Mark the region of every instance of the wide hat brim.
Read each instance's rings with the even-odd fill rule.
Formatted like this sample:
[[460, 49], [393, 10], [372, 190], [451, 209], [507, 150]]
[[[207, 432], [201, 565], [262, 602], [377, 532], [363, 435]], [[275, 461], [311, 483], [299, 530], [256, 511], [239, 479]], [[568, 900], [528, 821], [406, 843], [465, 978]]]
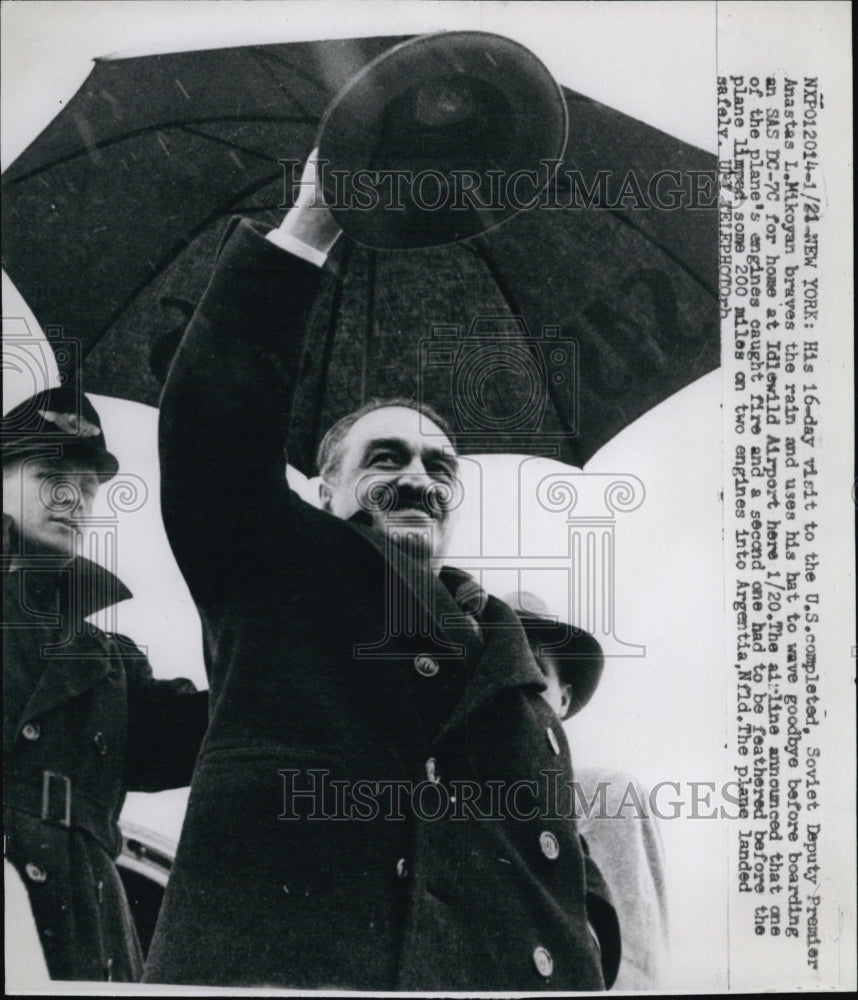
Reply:
[[[472, 237], [491, 229], [530, 204], [549, 181], [566, 148], [567, 113], [562, 91], [543, 64], [528, 49], [509, 39], [485, 32], [452, 32], [421, 36], [392, 47], [354, 76], [328, 107], [317, 134], [325, 200], [341, 228], [355, 242], [376, 249], [406, 249], [440, 245]], [[384, 176], [384, 172], [397, 172], [399, 180]]]
[[552, 656], [557, 667], [561, 682], [571, 684], [571, 700], [565, 718], [575, 715], [590, 701], [598, 686], [604, 666], [604, 655], [598, 640], [589, 633], [566, 624], [529, 612], [517, 610], [519, 620], [538, 656], [545, 654]]

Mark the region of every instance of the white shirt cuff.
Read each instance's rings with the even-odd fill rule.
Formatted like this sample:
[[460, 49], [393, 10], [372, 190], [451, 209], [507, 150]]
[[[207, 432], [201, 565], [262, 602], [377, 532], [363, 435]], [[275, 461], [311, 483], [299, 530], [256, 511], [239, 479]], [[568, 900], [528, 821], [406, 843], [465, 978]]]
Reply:
[[279, 229], [274, 229], [266, 234], [266, 239], [285, 251], [290, 253], [319, 267], [324, 266], [328, 253], [305, 243], [294, 236]]

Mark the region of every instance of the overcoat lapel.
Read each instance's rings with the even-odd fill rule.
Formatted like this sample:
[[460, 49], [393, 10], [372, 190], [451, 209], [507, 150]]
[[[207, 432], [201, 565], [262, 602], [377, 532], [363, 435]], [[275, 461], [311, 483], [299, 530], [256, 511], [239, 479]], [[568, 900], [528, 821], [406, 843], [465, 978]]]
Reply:
[[466, 687], [451, 716], [438, 735], [438, 740], [465, 723], [472, 713], [504, 689], [525, 686], [541, 691], [546, 689], [544, 676], [533, 656], [526, 636], [514, 611], [496, 598], [489, 596], [481, 617], [483, 638], [478, 637], [467, 623], [461, 609], [445, 586], [434, 575], [426, 588], [416, 588], [412, 585], [419, 571], [405, 553], [398, 550], [392, 560], [387, 538], [355, 519], [349, 524], [365, 537], [398, 576], [398, 585], [411, 590], [435, 623], [436, 638], [464, 648], [466, 667]]
[[456, 706], [450, 718], [438, 735], [439, 740], [468, 721], [469, 716], [501, 691], [509, 688], [527, 686], [542, 691], [547, 687], [544, 677], [531, 652], [527, 638], [514, 611], [496, 598], [489, 596], [482, 617], [485, 645], [468, 680], [466, 689]]
[[110, 673], [111, 663], [106, 649], [103, 658], [73, 659], [47, 659], [45, 669], [34, 692], [28, 700], [19, 721], [18, 729], [28, 721], [53, 709], [60, 704], [77, 697], [91, 688]]
[[426, 651], [437, 654], [464, 658], [469, 668], [482, 651], [483, 643], [466, 621], [464, 614], [447, 589], [434, 574], [427, 578], [424, 571], [402, 550], [391, 551], [389, 540], [378, 531], [352, 519], [348, 523], [365, 538], [382, 557], [389, 570], [395, 575], [396, 585], [411, 596], [421, 609], [425, 620], [432, 623], [434, 648]]
[[[71, 636], [76, 629], [87, 629], [86, 617], [105, 607], [133, 596], [126, 586], [111, 572], [88, 560], [78, 557], [70, 567], [53, 572], [53, 599], [50, 609], [58, 627], [51, 630], [51, 644], [37, 651], [43, 659], [44, 669], [19, 719], [18, 729], [29, 720], [83, 694], [116, 668], [115, 658], [96, 634], [91, 635], [91, 646], [82, 654], [79, 641], [68, 647], [76, 650], [74, 655], [64, 655], [62, 645], [54, 640], [64, 634]], [[32, 571], [25, 568], [21, 572], [21, 610], [43, 604], [45, 591], [45, 571]], [[42, 637], [46, 635], [44, 627], [36, 626]]]

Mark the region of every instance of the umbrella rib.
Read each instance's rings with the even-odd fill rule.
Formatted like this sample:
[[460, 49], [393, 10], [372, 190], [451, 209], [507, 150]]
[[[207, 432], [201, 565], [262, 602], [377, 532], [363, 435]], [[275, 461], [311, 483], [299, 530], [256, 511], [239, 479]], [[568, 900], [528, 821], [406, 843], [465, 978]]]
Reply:
[[[523, 313], [518, 301], [503, 278], [483, 240], [475, 239], [473, 243], [474, 250], [485, 264], [513, 315], [523, 317]], [[547, 388], [556, 413], [565, 431], [571, 438], [578, 436], [575, 428], [571, 426], [555, 396], [555, 392], [549, 379]], [[575, 454], [576, 460], [580, 458], [579, 449], [574, 441], [571, 446]], [[529, 350], [534, 354], [534, 349], [532, 343], [526, 341]], [[580, 460], [573, 464], [581, 465]]]
[[668, 258], [693, 281], [717, 300], [717, 294], [711, 285], [690, 269], [684, 261], [650, 234], [634, 224], [628, 217], [617, 211], [609, 209], [610, 214], [644, 238]]
[[374, 341], [376, 276], [376, 252], [371, 249], [368, 253], [367, 274], [367, 301], [363, 357], [361, 377], [361, 406], [367, 402], [367, 385], [370, 362]]
[[[159, 269], [156, 273], [156, 277], [161, 274], [198, 235], [206, 229], [220, 216], [233, 212], [236, 201], [252, 194], [269, 183], [279, 175], [274, 174], [267, 177], [243, 190], [230, 201], [221, 205], [188, 231], [184, 240], [176, 245], [159, 263]], [[154, 279], [149, 277], [136, 285], [117, 308], [107, 317], [98, 334], [91, 342], [84, 357], [88, 356], [97, 346], [106, 334], [128, 307]]]
[[272, 158], [270, 153], [264, 152], [206, 132], [193, 126], [183, 126], [182, 130], [188, 133], [200, 136], [205, 139], [224, 146], [231, 150], [243, 152], [256, 157], [266, 162], [271, 162]]
[[[334, 287], [321, 364], [321, 372], [320, 385], [326, 384], [326, 377], [331, 361], [339, 313], [344, 294], [345, 277], [354, 249], [354, 243], [344, 243], [342, 255], [339, 262], [340, 276]], [[312, 424], [312, 442], [318, 442], [324, 402], [324, 389], [320, 389], [317, 399]], [[311, 464], [314, 457], [310, 456]]]
[[[302, 79], [312, 85], [319, 94], [327, 102], [328, 96], [325, 88], [307, 72], [298, 68], [281, 55], [261, 47], [253, 47], [250, 52], [256, 57], [261, 66], [279, 86], [282, 82], [275, 75], [271, 64], [272, 62], [285, 69], [291, 74]], [[306, 114], [311, 114], [307, 108], [294, 94], [290, 93], [290, 98], [301, 107]]]
[[[140, 136], [164, 130], [179, 129], [188, 132], [192, 127], [188, 123], [179, 120], [164, 122], [129, 131], [100, 141], [92, 146], [78, 149], [6, 181], [9, 186], [28, 180], [55, 167], [91, 154], [93, 149], [100, 150]], [[286, 124], [316, 126], [316, 122], [307, 118], [295, 116], [217, 116], [201, 119], [194, 124], [205, 124], [227, 122]], [[214, 141], [212, 136], [204, 135], [207, 139]], [[13, 163], [6, 175], [14, 169]]]
[[[323, 85], [308, 72], [300, 68], [283, 53], [279, 46], [255, 46], [251, 48], [252, 54], [261, 60], [266, 60], [283, 68], [291, 75], [299, 77], [310, 84], [324, 100], [327, 105], [334, 95], [329, 92], [329, 88]], [[382, 52], [413, 36], [408, 35], [400, 36], [379, 36], [369, 39], [358, 39], [359, 42], [383, 42], [385, 47], [381, 49]], [[309, 115], [308, 109], [298, 99], [294, 94], [290, 94], [291, 99], [300, 104]], [[364, 59], [361, 68], [381, 53], [377, 53], [368, 60]], [[356, 39], [341, 39], [342, 42], [350, 42]], [[328, 44], [338, 40], [326, 40]], [[273, 72], [270, 66], [266, 70]]]

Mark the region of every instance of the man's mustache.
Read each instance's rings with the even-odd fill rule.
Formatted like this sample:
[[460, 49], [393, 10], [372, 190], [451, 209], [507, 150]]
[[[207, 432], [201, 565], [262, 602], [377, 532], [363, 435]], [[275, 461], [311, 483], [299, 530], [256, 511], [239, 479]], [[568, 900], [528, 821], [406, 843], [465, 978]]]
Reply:
[[428, 497], [426, 490], [416, 490], [409, 487], [397, 487], [393, 503], [393, 510], [397, 511], [406, 510], [417, 510], [429, 514], [433, 513], [433, 510], [427, 502]]
[[422, 489], [417, 490], [411, 487], [400, 487], [395, 489], [394, 503], [391, 511], [398, 512], [412, 510], [423, 513], [435, 518], [446, 515], [446, 508], [439, 500], [437, 491]]
[[390, 481], [376, 481], [358, 497], [361, 510], [371, 513], [399, 513], [414, 511], [438, 519], [443, 519], [448, 515], [455, 493], [447, 484], [435, 483], [425, 488], [404, 485], [398, 486]]

